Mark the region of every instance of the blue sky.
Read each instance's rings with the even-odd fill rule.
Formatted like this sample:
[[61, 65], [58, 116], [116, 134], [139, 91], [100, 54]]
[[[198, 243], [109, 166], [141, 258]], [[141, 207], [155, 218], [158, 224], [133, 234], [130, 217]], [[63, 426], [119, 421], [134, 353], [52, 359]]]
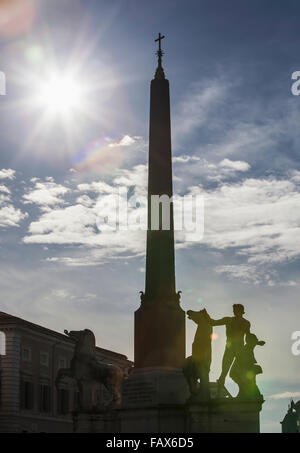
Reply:
[[[123, 235], [113, 234], [103, 240], [96, 227], [96, 202], [122, 183], [135, 195], [144, 193], [146, 186], [149, 101], [149, 85], [155, 70], [155, 38], [159, 32], [165, 33], [163, 63], [171, 88], [174, 191], [179, 194], [201, 193], [205, 201], [205, 230], [203, 240], [196, 244], [178, 240], [176, 256], [177, 290], [182, 289], [182, 308], [200, 309], [204, 306], [214, 318], [229, 314], [233, 303], [243, 303], [254, 332], [268, 343], [255, 354], [265, 373], [257, 379], [266, 399], [262, 413], [262, 431], [277, 432], [289, 401], [288, 393], [300, 398], [300, 358], [291, 354], [291, 333], [300, 329], [299, 318], [300, 199], [299, 130], [300, 98], [291, 95], [291, 74], [300, 69], [298, 28], [299, 2], [269, 0], [133, 1], [24, 0], [22, 20], [12, 20], [8, 25], [0, 21], [0, 70], [6, 74], [8, 95], [0, 97], [1, 120], [0, 187], [0, 267], [1, 309], [57, 330], [88, 327], [95, 331], [99, 345], [133, 356], [133, 313], [139, 304], [138, 291], [144, 289], [145, 234], [141, 232]], [[49, 114], [47, 105], [38, 102], [37, 92], [54, 70], [65, 75], [76, 68], [77, 83], [83, 87], [82, 108], [61, 115]], [[214, 343], [213, 380], [218, 376], [224, 344], [224, 330], [218, 327], [219, 338]], [[187, 352], [190, 352], [195, 327], [187, 321]]]

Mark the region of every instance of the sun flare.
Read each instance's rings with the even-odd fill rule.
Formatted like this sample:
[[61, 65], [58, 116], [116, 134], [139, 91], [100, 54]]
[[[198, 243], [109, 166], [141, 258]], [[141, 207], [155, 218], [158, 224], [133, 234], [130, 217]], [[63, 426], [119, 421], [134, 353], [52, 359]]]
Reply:
[[52, 74], [37, 87], [36, 101], [39, 107], [45, 108], [48, 113], [55, 114], [70, 115], [80, 109], [84, 101], [83, 91], [80, 82], [74, 78], [74, 76], [67, 74], [66, 75], [60, 74]]

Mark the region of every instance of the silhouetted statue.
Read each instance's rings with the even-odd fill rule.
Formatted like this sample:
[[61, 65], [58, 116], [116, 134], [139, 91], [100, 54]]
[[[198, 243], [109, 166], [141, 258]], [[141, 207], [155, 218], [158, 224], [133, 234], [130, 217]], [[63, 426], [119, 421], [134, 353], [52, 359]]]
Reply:
[[298, 419], [300, 414], [300, 400], [296, 403], [292, 400], [288, 408], [288, 410], [282, 422], [281, 421], [282, 429], [282, 433], [300, 433], [300, 427], [298, 423]]
[[266, 343], [263, 341], [259, 341], [256, 335], [250, 333], [246, 335], [246, 343], [238, 352], [230, 371], [230, 377], [238, 384], [239, 388], [238, 397], [244, 399], [254, 399], [261, 398], [262, 396], [256, 383], [256, 375], [261, 374], [263, 369], [257, 364], [254, 354], [254, 349], [257, 345], [262, 346]]
[[244, 306], [240, 304], [234, 304], [233, 309], [234, 317], [225, 317], [221, 319], [217, 320], [211, 319], [211, 326], [217, 326], [226, 325], [226, 337], [227, 335], [225, 351], [223, 356], [222, 365], [222, 371], [220, 376], [218, 380], [218, 384], [219, 394], [220, 394], [224, 386], [225, 380], [231, 366], [235, 358], [238, 354], [240, 350], [244, 347], [244, 343], [245, 335], [250, 333], [250, 322], [243, 318], [244, 310]]
[[97, 404], [94, 400], [94, 391], [97, 384], [103, 384], [112, 396], [112, 400], [109, 405], [111, 407], [119, 406], [121, 402], [122, 383], [124, 375], [124, 371], [117, 366], [111, 364], [107, 364], [99, 362], [96, 357], [96, 353], [95, 336], [91, 330], [87, 329], [79, 331], [64, 331], [66, 335], [73, 339], [76, 343], [75, 349], [70, 368], [62, 369], [58, 371], [55, 383], [57, 388], [64, 377], [70, 378], [76, 381], [79, 392], [79, 410], [90, 411], [97, 409]]
[[211, 340], [212, 330], [210, 317], [205, 309], [197, 312], [191, 310], [187, 311], [188, 318], [194, 321], [198, 325], [197, 329], [192, 347], [192, 355], [186, 359], [183, 368], [183, 372], [187, 380], [189, 387], [192, 396], [199, 396], [200, 399], [205, 401], [210, 399], [209, 376], [211, 361]]

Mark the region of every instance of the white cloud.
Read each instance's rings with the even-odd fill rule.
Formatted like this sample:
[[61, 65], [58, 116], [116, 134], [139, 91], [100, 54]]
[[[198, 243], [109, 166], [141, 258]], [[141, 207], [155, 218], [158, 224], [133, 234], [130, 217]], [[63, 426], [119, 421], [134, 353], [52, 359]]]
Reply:
[[11, 169], [3, 169], [1, 170], [0, 171], [0, 179], [10, 179], [10, 180], [14, 179], [15, 175], [15, 171]]
[[6, 205], [6, 204], [10, 202], [10, 196], [8, 195], [6, 195], [2, 193], [0, 193], [0, 206]]
[[69, 293], [70, 292], [64, 289], [54, 289], [53, 291], [52, 289], [52, 294], [55, 298], [60, 299], [71, 299], [75, 297], [75, 296]]
[[224, 273], [234, 278], [241, 279], [249, 283], [259, 284], [261, 281], [260, 276], [257, 272], [256, 266], [244, 264], [240, 264], [238, 265], [227, 265], [217, 266], [214, 270], [218, 273]]
[[69, 192], [69, 189], [61, 185], [54, 182], [52, 178], [47, 178], [47, 182], [36, 182], [33, 189], [29, 189], [27, 193], [23, 196], [24, 204], [35, 204], [39, 205], [43, 209], [47, 209], [52, 206], [60, 205], [65, 203], [62, 196]]
[[3, 185], [0, 185], [0, 192], [4, 193], [9, 194], [11, 193], [10, 189]]
[[46, 258], [46, 261], [50, 263], [61, 264], [71, 267], [84, 267], [97, 266], [100, 264], [104, 264], [104, 261], [99, 257], [96, 259], [91, 258], [90, 254], [83, 256], [65, 257], [67, 256], [59, 257], [50, 257]]
[[298, 286], [299, 284], [298, 282], [291, 280], [290, 280], [286, 282], [281, 282], [281, 286]]
[[[215, 248], [223, 249], [231, 247], [240, 247], [238, 253], [249, 256], [252, 262], [273, 262], [284, 261], [288, 258], [300, 255], [300, 243], [299, 239], [300, 229], [300, 212], [298, 208], [300, 201], [300, 193], [297, 187], [291, 181], [271, 179], [247, 179], [241, 183], [235, 184], [224, 184], [214, 190], [205, 192], [199, 188], [195, 191], [205, 196], [205, 229], [204, 242]], [[296, 244], [298, 239], [299, 248]]]
[[125, 135], [121, 140], [117, 142], [113, 142], [109, 144], [109, 147], [124, 146], [129, 146], [135, 143], [136, 139], [133, 138], [128, 135]]
[[87, 195], [83, 195], [79, 197], [76, 200], [77, 203], [87, 207], [91, 207], [96, 202]]
[[212, 81], [204, 82], [195, 84], [193, 87], [190, 87], [185, 99], [177, 105], [174, 117], [173, 137], [175, 143], [182, 140], [184, 136], [189, 135], [204, 124], [208, 119], [211, 113], [225, 98], [228, 89], [224, 83], [220, 83], [220, 80], [214, 80]]
[[11, 205], [10, 205], [0, 208], [0, 227], [18, 227], [20, 222], [25, 218], [27, 217], [27, 214], [18, 209]]
[[[261, 179], [250, 178], [238, 183], [222, 183], [216, 189], [206, 190], [197, 186], [190, 188], [190, 193], [204, 197], [205, 210], [204, 215], [205, 228], [202, 243], [211, 249], [222, 250], [230, 250], [235, 253], [241, 262], [217, 267], [216, 271], [249, 282], [257, 284], [263, 282], [269, 286], [276, 284], [278, 276], [274, 270], [274, 265], [287, 262], [300, 257], [300, 188], [293, 180]], [[195, 244], [185, 243], [178, 233], [179, 248], [195, 246]], [[291, 280], [281, 283], [286, 286], [291, 286], [298, 283]]]
[[[203, 195], [205, 207], [204, 219], [205, 227], [203, 240], [198, 243], [219, 251], [232, 249], [243, 262], [241, 264], [229, 263], [216, 269], [217, 273], [225, 273], [233, 278], [238, 278], [258, 284], [262, 281], [269, 286], [275, 285], [277, 275], [262, 268], [300, 257], [300, 188], [295, 179], [261, 179], [247, 178], [237, 183], [218, 181], [218, 187], [207, 190], [199, 186], [185, 187], [184, 194]], [[79, 184], [72, 191], [51, 181], [43, 182], [36, 182], [35, 187], [24, 196], [26, 202], [34, 202], [46, 208], [41, 216], [30, 224], [28, 233], [23, 239], [25, 243], [53, 244], [68, 245], [77, 244], [99, 250], [91, 259], [91, 252], [77, 258], [72, 256], [60, 257], [60, 261], [72, 265], [83, 263], [89, 265], [124, 254], [134, 256], [145, 253], [145, 232], [119, 231], [107, 233], [98, 228], [108, 219], [109, 224], [113, 223], [115, 212], [112, 198], [120, 185], [126, 190], [131, 189], [131, 195], [147, 195], [147, 165], [137, 165], [130, 170], [120, 170], [110, 185], [102, 180]], [[224, 177], [229, 171], [231, 176], [244, 171], [250, 166], [247, 162], [226, 159], [216, 164], [183, 156], [183, 166], [199, 166], [205, 169], [208, 178]], [[177, 247], [186, 248], [197, 244], [184, 241], [184, 235], [176, 233]], [[140, 206], [140, 211], [133, 206], [129, 206], [130, 213], [144, 215], [145, 208]], [[67, 207], [64, 197], [67, 193], [69, 198]], [[284, 284], [290, 286], [294, 284], [291, 279]], [[105, 213], [102, 207], [106, 204]], [[80, 195], [75, 198], [79, 191]]]
[[[0, 184], [0, 228], [14, 227], [18, 227], [20, 223], [23, 219], [27, 217], [27, 214], [22, 212], [21, 210], [16, 208], [13, 204], [11, 200], [11, 190], [4, 185]], [[0, 178], [14, 179], [15, 172], [12, 170], [0, 170]]]
[[[105, 262], [108, 259], [138, 256], [144, 254], [145, 246], [145, 231], [141, 231], [138, 226], [134, 231], [123, 231], [117, 228], [109, 233], [105, 231], [107, 218], [109, 226], [114, 222], [115, 214], [114, 196], [118, 193], [117, 186], [122, 185], [126, 194], [128, 188], [133, 188], [129, 196], [145, 194], [147, 178], [146, 166], [137, 166], [130, 170], [121, 170], [118, 175], [113, 181], [112, 185], [99, 181], [78, 185], [76, 190], [82, 193], [72, 205], [62, 207], [47, 205], [47, 209], [36, 221], [32, 221], [28, 230], [28, 234], [23, 238], [24, 243], [71, 245], [77, 244], [88, 247], [88, 251], [71, 256], [58, 257], [54, 256], [48, 258], [49, 262], [59, 262], [71, 266], [90, 266]], [[130, 225], [139, 225], [140, 219], [146, 218], [146, 208], [143, 204], [139, 206], [128, 204], [128, 221]]]
[[[205, 203], [205, 232], [201, 243], [218, 250], [235, 249], [236, 254], [247, 260], [240, 265], [230, 264], [218, 267], [215, 271], [256, 283], [260, 282], [259, 272], [260, 266], [274, 265], [300, 256], [300, 192], [296, 183], [290, 180], [262, 179], [250, 179], [234, 184], [222, 183], [216, 189], [208, 190], [196, 186], [189, 188], [188, 193], [203, 196]], [[78, 185], [78, 190], [96, 195], [95, 199], [84, 193], [71, 205], [59, 208], [56, 203], [63, 203], [63, 199], [55, 197], [57, 193], [66, 194], [65, 189], [51, 182], [55, 194], [47, 189], [45, 197], [36, 196], [37, 201], [47, 203], [48, 210], [30, 224], [28, 234], [24, 239], [24, 243], [57, 244], [78, 244], [103, 249], [92, 262], [128, 253], [130, 256], [144, 254], [144, 231], [136, 232], [129, 231], [101, 232], [104, 217], [113, 223], [115, 213], [113, 199], [117, 183], [127, 187], [134, 187], [133, 195], [146, 194], [146, 166], [137, 166], [130, 170], [122, 170], [110, 185], [101, 181]], [[270, 271], [266, 272], [263, 281], [271, 287], [277, 277]], [[183, 235], [177, 235], [178, 247], [188, 247], [196, 243], [184, 242]], [[144, 206], [137, 209], [129, 205], [130, 213], [145, 215]], [[90, 257], [85, 262], [91, 262]], [[292, 285], [290, 280], [286, 285]]]
[[118, 186], [135, 187], [135, 191], [138, 193], [146, 193], [147, 187], [147, 165], [135, 165], [132, 169], [128, 170], [123, 170], [119, 172], [120, 174], [115, 179], [114, 177], [113, 183]]
[[205, 153], [213, 154], [217, 156], [234, 156], [238, 155], [243, 156], [248, 155], [249, 152], [253, 157], [253, 153], [260, 153], [265, 150], [270, 150], [275, 146], [279, 136], [284, 126], [282, 123], [266, 119], [265, 123], [261, 125], [257, 125], [256, 123], [249, 122], [237, 121], [227, 133], [216, 143], [206, 145], [201, 149]]
[[179, 156], [173, 157], [173, 162], [176, 163], [184, 163], [193, 162], [201, 160], [200, 157], [187, 155], [183, 155]]
[[229, 159], [225, 158], [219, 163], [220, 167], [224, 167], [232, 169], [236, 171], [239, 171], [244, 172], [249, 170], [250, 169], [250, 165], [246, 162], [240, 161], [233, 161]]
[[82, 192], [93, 192], [99, 194], [108, 194], [114, 192], [115, 190], [113, 187], [106, 183], [102, 181], [94, 181], [90, 183], [82, 183], [77, 186], [78, 190]]
[[[30, 224], [29, 229], [29, 234], [22, 240], [27, 244], [32, 243], [49, 244], [72, 245], [77, 244], [96, 249], [90, 251], [87, 255], [72, 257], [50, 257], [48, 261], [55, 262], [61, 262], [65, 264], [73, 266], [80, 265], [95, 265], [104, 260], [110, 259], [116, 256], [120, 258], [122, 254], [127, 254], [128, 257], [137, 256], [144, 253], [144, 232], [139, 230], [135, 231], [124, 231], [117, 229], [108, 233], [104, 228], [108, 225], [102, 221], [104, 216], [111, 221], [115, 215], [114, 206], [111, 200], [111, 193], [101, 198], [103, 205], [99, 206], [99, 200], [95, 205], [77, 204], [61, 208], [54, 208], [42, 214], [38, 220]], [[136, 209], [129, 207], [130, 212], [137, 211], [137, 218], [144, 209], [143, 207]]]
[[94, 226], [96, 223], [96, 214], [90, 209], [82, 205], [73, 205], [62, 209], [55, 208], [44, 213], [37, 222], [32, 222], [29, 227], [29, 232], [32, 236], [27, 236], [23, 241], [27, 243], [42, 243], [49, 244], [53, 243], [60, 244], [70, 244], [77, 243], [87, 244], [94, 235]]
[[225, 180], [230, 180], [235, 179], [239, 176], [241, 172], [243, 173], [247, 171], [251, 168], [248, 162], [242, 161], [234, 161], [226, 158], [219, 162], [214, 163], [195, 155], [184, 155], [173, 158], [173, 162], [176, 164], [175, 171], [176, 176], [178, 176], [183, 186], [188, 180], [190, 184], [194, 182], [198, 184], [200, 178], [203, 184], [212, 182], [220, 183]]
[[288, 399], [300, 397], [300, 392], [291, 392], [287, 391], [285, 392], [271, 395], [271, 396], [268, 398], [277, 400], [280, 399]]

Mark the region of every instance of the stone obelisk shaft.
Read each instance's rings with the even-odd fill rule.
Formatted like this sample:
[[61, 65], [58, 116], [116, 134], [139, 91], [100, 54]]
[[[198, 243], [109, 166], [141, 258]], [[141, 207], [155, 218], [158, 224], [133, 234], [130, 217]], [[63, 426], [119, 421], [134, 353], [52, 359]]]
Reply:
[[[170, 212], [170, 223], [167, 229], [163, 225], [163, 209], [168, 209], [168, 204], [166, 200], [171, 199], [173, 193], [172, 182], [172, 164], [171, 141], [170, 108], [169, 82], [165, 77], [161, 62], [162, 53], [159, 46], [158, 57], [158, 67], [154, 78], [151, 82], [150, 101], [150, 127], [149, 150], [148, 191], [148, 220], [146, 266], [146, 288], [142, 298], [141, 307], [135, 312], [135, 367], [180, 367], [185, 357], [185, 315], [179, 304], [179, 296], [176, 292], [175, 279], [173, 206], [172, 201], [169, 206]], [[151, 203], [154, 197], [165, 197], [165, 205], [160, 204], [158, 214], [151, 210]], [[154, 229], [152, 223], [157, 214], [159, 229]]]
[[[155, 206], [153, 200], [153, 208], [151, 212], [151, 196], [160, 196], [167, 195], [171, 201], [172, 193], [172, 168], [171, 145], [170, 110], [169, 85], [168, 79], [155, 79], [151, 83], [149, 157], [148, 190], [148, 221], [147, 242], [146, 265], [146, 288], [145, 295], [149, 298], [159, 298], [162, 303], [175, 296], [175, 269], [174, 246], [173, 209], [173, 204], [168, 205], [167, 198], [161, 198], [165, 205], [161, 204], [159, 213], [155, 212]], [[159, 216], [159, 228], [162, 228], [162, 209], [170, 210], [170, 228], [167, 229], [151, 230], [151, 219], [155, 221], [155, 216]]]

